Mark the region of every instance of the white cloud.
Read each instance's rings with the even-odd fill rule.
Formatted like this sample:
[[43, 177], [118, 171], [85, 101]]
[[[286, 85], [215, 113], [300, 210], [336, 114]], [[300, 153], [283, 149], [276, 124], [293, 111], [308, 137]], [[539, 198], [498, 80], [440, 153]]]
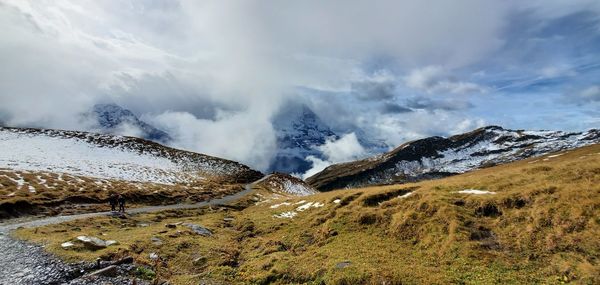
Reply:
[[596, 85], [594, 85], [580, 91], [580, 92], [576, 93], [574, 97], [572, 99], [577, 102], [582, 103], [596, 102], [600, 102], [600, 86]]
[[486, 93], [488, 88], [471, 82], [461, 81], [451, 76], [449, 71], [440, 66], [425, 66], [427, 67], [412, 70], [409, 74], [404, 77], [405, 86], [427, 93], [451, 93], [456, 94], [479, 93]]
[[368, 153], [359, 142], [355, 133], [349, 133], [336, 140], [332, 139], [326, 141], [326, 143], [317, 147], [322, 153], [325, 158], [324, 160], [314, 156], [310, 156], [306, 158], [307, 161], [312, 162], [312, 168], [302, 175], [303, 178], [307, 178], [321, 171], [331, 164], [352, 161], [364, 157]]
[[[530, 5], [515, 1], [474, 0], [425, 2], [416, 0], [400, 1], [387, 0], [363, 1], [346, 0], [322, 1], [224, 1], [158, 0], [154, 1], [36, 0], [0, 0], [0, 118], [7, 125], [78, 129], [86, 129], [88, 124], [73, 119], [99, 101], [113, 101], [172, 132], [177, 145], [192, 150], [239, 160], [261, 169], [270, 158], [274, 137], [268, 119], [287, 96], [294, 96], [297, 87], [330, 91], [352, 91], [352, 84], [358, 82], [368, 100], [378, 99], [387, 100], [395, 96], [400, 79], [394, 72], [412, 67], [424, 67], [412, 71], [403, 80], [407, 86], [426, 93], [483, 93], [487, 89], [469, 80], [451, 76], [451, 72], [486, 61], [510, 40], [506, 32], [515, 11], [535, 11], [539, 18], [550, 19], [598, 6], [592, 0], [566, 4], [553, 1], [551, 6], [540, 0]], [[404, 130], [417, 136], [442, 130], [435, 122], [438, 116], [448, 116], [446, 124], [461, 124], [466, 117], [439, 111], [414, 114], [395, 114], [400, 117], [381, 116], [364, 102], [351, 102], [346, 98], [336, 98], [337, 102], [325, 102], [324, 109], [337, 105], [345, 105], [349, 114], [339, 121], [335, 112], [327, 122], [360, 126], [393, 142], [414, 135], [397, 135]], [[380, 68], [381, 60], [390, 73], [365, 76]], [[232, 137], [243, 141], [243, 145], [235, 147]], [[407, 125], [419, 125], [420, 131]], [[422, 120], [422, 124], [407, 121]], [[557, 71], [546, 70], [547, 75]]]

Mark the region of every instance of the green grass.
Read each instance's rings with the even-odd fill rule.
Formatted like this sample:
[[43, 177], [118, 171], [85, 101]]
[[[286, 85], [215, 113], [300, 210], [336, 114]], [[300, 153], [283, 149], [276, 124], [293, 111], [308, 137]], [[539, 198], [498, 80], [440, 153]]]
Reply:
[[[97, 257], [110, 258], [133, 254], [137, 263], [155, 269], [159, 279], [167, 279], [173, 284], [197, 284], [202, 281], [242, 284], [556, 284], [564, 283], [600, 284], [600, 145], [592, 145], [544, 161], [543, 157], [480, 170], [448, 178], [417, 183], [328, 192], [306, 197], [274, 197], [265, 189], [259, 189], [243, 203], [251, 205], [240, 211], [229, 208], [220, 208], [138, 215], [126, 220], [105, 217], [72, 222], [35, 229], [18, 230], [17, 236], [47, 245], [47, 249], [69, 260], [92, 260]], [[80, 234], [87, 234], [120, 241], [120, 245], [95, 252], [62, 250], [59, 244]], [[274, 215], [293, 210], [300, 205], [269, 207], [286, 201], [292, 204], [302, 200], [324, 203], [324, 207], [310, 208], [291, 219], [278, 219]], [[164, 224], [180, 221], [192, 222], [206, 226], [215, 232], [214, 237], [203, 237], [190, 234], [186, 228], [168, 229]], [[455, 193], [464, 189], [478, 189], [497, 192], [493, 195], [471, 195]], [[157, 266], [147, 256], [152, 252], [158, 253], [166, 262]], [[157, 247], [150, 240], [154, 236], [160, 237], [165, 243]], [[398, 198], [407, 191], [414, 191], [410, 197]], [[350, 266], [339, 268], [338, 263], [349, 261]], [[138, 223], [148, 223], [149, 227], [138, 227]], [[224, 221], [230, 217], [234, 218], [233, 222]], [[332, 203], [339, 198], [341, 203]]]

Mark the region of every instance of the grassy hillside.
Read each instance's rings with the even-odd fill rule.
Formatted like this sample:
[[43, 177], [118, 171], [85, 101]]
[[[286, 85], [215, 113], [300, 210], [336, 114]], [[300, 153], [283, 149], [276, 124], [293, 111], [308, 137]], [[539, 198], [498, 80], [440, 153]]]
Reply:
[[[391, 186], [335, 191], [297, 198], [269, 194], [265, 189], [259, 189], [236, 207], [227, 207], [132, 216], [126, 220], [108, 217], [78, 221], [36, 229], [21, 229], [17, 235], [47, 245], [47, 249], [71, 260], [92, 260], [98, 257], [109, 259], [133, 254], [138, 265], [151, 267], [161, 280], [165, 279], [174, 284], [197, 284], [200, 280], [212, 284], [276, 283], [341, 284], [499, 284], [565, 283], [596, 284], [600, 282], [600, 144], [584, 148], [476, 171], [439, 180]], [[82, 250], [62, 250], [59, 244], [82, 234], [118, 240], [120, 245], [94, 252]], [[205, 226], [213, 231], [213, 237], [194, 235], [185, 227], [166, 228], [166, 223], [189, 222]], [[493, 192], [485, 194], [458, 193], [468, 189]], [[149, 253], [157, 253], [161, 258], [160, 262], [150, 261]], [[153, 237], [161, 240], [161, 244], [152, 241]]]
[[0, 168], [0, 219], [29, 214], [56, 215], [109, 210], [108, 199], [113, 194], [122, 194], [126, 199], [129, 206], [154, 204], [192, 203], [239, 192], [243, 190], [244, 184], [213, 178], [171, 185], [148, 182], [140, 182], [90, 177], [43, 171], [22, 171]]

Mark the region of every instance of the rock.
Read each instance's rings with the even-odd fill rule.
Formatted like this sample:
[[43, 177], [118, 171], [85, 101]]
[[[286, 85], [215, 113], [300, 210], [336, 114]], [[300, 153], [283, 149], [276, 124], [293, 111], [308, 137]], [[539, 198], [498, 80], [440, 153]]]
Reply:
[[337, 263], [335, 267], [339, 269], [345, 268], [351, 265], [352, 263], [349, 261], [345, 261]]
[[112, 265], [107, 267], [93, 272], [88, 275], [93, 276], [104, 276], [113, 277], [117, 275], [117, 267], [116, 265]]
[[156, 237], [152, 237], [151, 240], [151, 242], [155, 245], [159, 246], [163, 244], [162, 240], [160, 238]]
[[119, 242], [114, 240], [108, 240], [105, 242], [106, 246], [117, 245], [119, 244]]
[[183, 232], [179, 230], [174, 233], [168, 235], [168, 237], [172, 238], [176, 238], [181, 236], [183, 233]]
[[230, 217], [227, 217], [223, 219], [225, 222], [231, 222], [235, 221], [235, 219]]
[[119, 260], [113, 262], [112, 265], [117, 265], [128, 264], [133, 263], [134, 259], [132, 256], [127, 256]]
[[82, 236], [78, 236], [77, 239], [79, 241], [87, 248], [92, 250], [96, 250], [106, 248], [107, 246], [106, 242], [98, 238], [94, 237]]
[[158, 254], [153, 252], [149, 254], [149, 258], [153, 260], [155, 260], [159, 258]]
[[71, 242], [65, 242], [61, 244], [61, 247], [64, 249], [68, 249], [73, 247], [74, 245], [75, 247], [75, 244]]
[[214, 234], [210, 230], [202, 226], [194, 224], [188, 223], [184, 223], [183, 225], [189, 228], [195, 233], [199, 235], [206, 236], [211, 236]]
[[168, 228], [176, 228], [177, 226], [182, 224], [182, 222], [175, 222], [177, 223], [166, 224], [165, 226]]

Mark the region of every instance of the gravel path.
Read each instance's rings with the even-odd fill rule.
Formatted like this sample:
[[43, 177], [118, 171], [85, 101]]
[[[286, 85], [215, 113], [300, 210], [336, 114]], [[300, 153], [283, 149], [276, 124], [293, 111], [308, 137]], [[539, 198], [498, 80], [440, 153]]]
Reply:
[[[92, 265], [83, 263], [77, 264], [67, 264], [54, 256], [44, 251], [44, 247], [13, 239], [10, 235], [10, 231], [20, 227], [34, 227], [64, 222], [79, 219], [112, 214], [111, 211], [85, 214], [50, 217], [40, 219], [0, 224], [0, 285], [15, 285], [68, 284], [72, 285], [87, 284], [103, 284], [128, 285], [133, 283], [129, 278], [119, 277], [112, 278], [102, 277], [90, 278], [81, 275], [92, 270]], [[181, 204], [162, 206], [155, 206], [132, 209], [126, 212], [132, 214], [153, 212], [176, 209], [190, 209], [203, 207], [211, 205], [225, 204], [239, 199], [252, 191], [252, 185], [248, 184], [244, 190], [235, 194], [194, 204]], [[138, 280], [137, 284], [145, 284]]]

